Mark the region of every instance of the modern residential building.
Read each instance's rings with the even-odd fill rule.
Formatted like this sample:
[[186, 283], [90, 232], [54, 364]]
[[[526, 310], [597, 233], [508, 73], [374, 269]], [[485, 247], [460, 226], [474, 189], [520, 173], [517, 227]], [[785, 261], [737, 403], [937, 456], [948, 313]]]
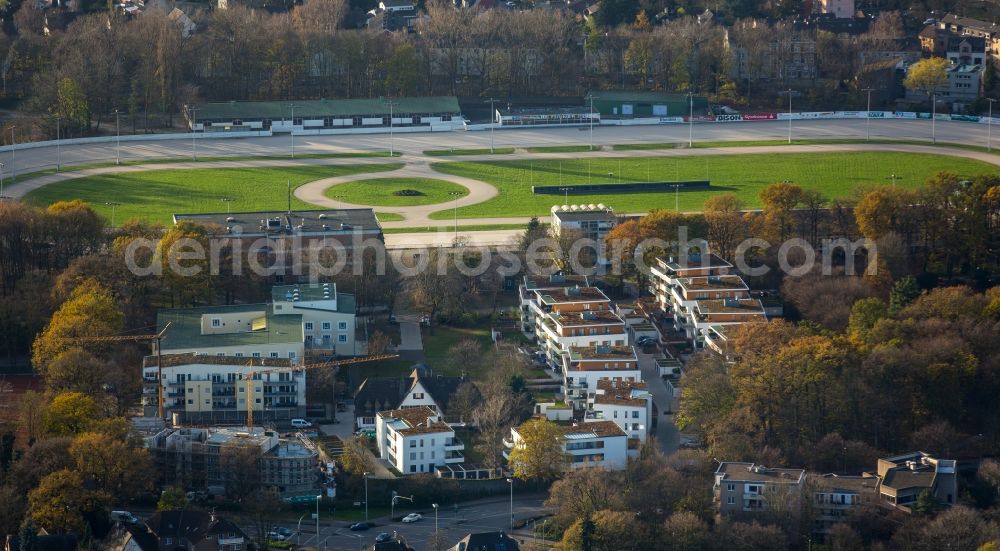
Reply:
[[[275, 490], [285, 499], [301, 496], [316, 496], [318, 491], [318, 452], [309, 440], [294, 438], [282, 440], [276, 431], [256, 427], [251, 431], [241, 428], [168, 428], [146, 439], [145, 443], [156, 463], [164, 485], [176, 485], [187, 488], [206, 489], [211, 495], [221, 495], [252, 480], [255, 486]], [[242, 472], [249, 469], [253, 472]]]
[[625, 345], [613, 346], [598, 345], [582, 347], [572, 346], [562, 353], [563, 386], [562, 391], [567, 402], [572, 402], [577, 410], [587, 409], [587, 400], [597, 393], [599, 382], [603, 380], [631, 382], [641, 381], [642, 377], [638, 359], [632, 346]]
[[[289, 358], [217, 356], [188, 354], [165, 354], [159, 359], [163, 377], [161, 382], [164, 401], [164, 417], [181, 423], [240, 424], [246, 421], [248, 407], [252, 408], [255, 419], [271, 421], [303, 417], [305, 413], [306, 374], [304, 370], [295, 370]], [[145, 417], [155, 417], [157, 412], [158, 389], [156, 356], [146, 356], [143, 366], [143, 404]]]
[[988, 55], [986, 50], [987, 40], [982, 37], [963, 35], [940, 29], [935, 25], [927, 25], [919, 34], [922, 51], [933, 56], [947, 58], [952, 64], [961, 65], [983, 65]]
[[[356, 429], [374, 429], [376, 424], [376, 414], [381, 411], [428, 406], [443, 418], [450, 418], [457, 422], [468, 422], [468, 419], [463, 419], [459, 413], [448, 411], [451, 400], [460, 386], [469, 380], [461, 377], [448, 377], [430, 374], [430, 368], [421, 364], [414, 367], [408, 377], [370, 377], [365, 379], [354, 396]], [[473, 386], [474, 393], [478, 397], [478, 390]]]
[[278, 315], [301, 315], [303, 340], [306, 351], [321, 351], [324, 355], [355, 356], [360, 354], [355, 348], [356, 303], [353, 294], [338, 293], [335, 283], [274, 286], [272, 290], [273, 314]]
[[121, 545], [115, 545], [115, 551], [244, 551], [250, 547], [250, 540], [237, 524], [212, 512], [189, 509], [156, 512], [142, 524], [129, 526]]
[[591, 287], [588, 276], [568, 275], [558, 273], [547, 276], [525, 275], [519, 287], [521, 330], [533, 336], [535, 332], [534, 321], [536, 310], [531, 308], [531, 304], [536, 300], [535, 291], [542, 291], [550, 289], [562, 289], [576, 286]]
[[625, 323], [611, 309], [611, 300], [599, 288], [574, 286], [562, 288], [538, 289], [533, 291], [534, 296], [529, 302], [528, 306], [536, 337], [550, 366], [558, 369], [562, 364], [561, 353], [571, 347], [625, 346], [628, 339], [625, 329]]
[[886, 458], [880, 458], [877, 463], [878, 493], [882, 500], [907, 512], [920, 494], [926, 491], [931, 492], [940, 504], [949, 506], [955, 504], [958, 496], [956, 461], [936, 458], [922, 451], [917, 451]]
[[637, 444], [646, 441], [652, 421], [652, 395], [645, 382], [637, 381], [604, 379], [597, 382], [597, 392], [587, 400], [587, 410], [584, 418], [584, 422], [611, 421], [617, 424], [635, 444], [630, 443], [630, 451], [638, 448]]
[[683, 263], [671, 257], [657, 259], [656, 265], [651, 267], [652, 279], [650, 288], [664, 312], [672, 318], [674, 330], [684, 332], [686, 338], [697, 349], [703, 348], [708, 340], [716, 341], [717, 334], [712, 328], [766, 321], [767, 317], [760, 300], [751, 297], [748, 286], [739, 276], [731, 273], [732, 264], [712, 254], [704, 256], [698, 255], [689, 256]]
[[[580, 423], [562, 427], [564, 431], [563, 448], [568, 457], [568, 469], [584, 468], [602, 468], [608, 470], [619, 470], [625, 468], [628, 456], [628, 436], [614, 421], [595, 421], [587, 423]], [[503, 442], [505, 447], [503, 455], [509, 462], [511, 450], [526, 445], [517, 427], [512, 427], [510, 439]]]
[[184, 353], [200, 355], [258, 358], [286, 358], [298, 362], [307, 352], [325, 356], [341, 355], [348, 356], [355, 355], [355, 303], [353, 295], [338, 292], [334, 283], [274, 286], [270, 303], [159, 310], [157, 317], [158, 331], [170, 324], [161, 342], [161, 353], [175, 354]]
[[[943, 84], [931, 92], [937, 101], [949, 104], [956, 110], [962, 106], [977, 99], [980, 95], [984, 65], [957, 64], [953, 63], [946, 67], [947, 79]], [[930, 100], [925, 91], [914, 89], [906, 89], [906, 99], [912, 102], [926, 102]], [[907, 72], [912, 68], [912, 64], [901, 63], [902, 68]]]
[[426, 406], [416, 407], [379, 412], [376, 417], [376, 440], [381, 458], [402, 474], [427, 473], [434, 473], [437, 466], [464, 463], [463, 451], [464, 445], [461, 440], [456, 439], [454, 430], [444, 422], [433, 408]]
[[744, 462], [721, 462], [715, 473], [713, 493], [719, 514], [724, 517], [742, 517], [765, 512], [790, 513], [797, 514], [801, 509], [801, 501], [806, 477], [803, 469], [768, 468], [762, 465]]
[[567, 233], [594, 240], [602, 243], [609, 231], [617, 225], [618, 217], [611, 208], [601, 205], [556, 205], [551, 208], [551, 219], [553, 234], [560, 237]]
[[864, 504], [874, 504], [877, 499], [878, 478], [871, 476], [842, 476], [834, 474], [808, 475], [807, 480], [809, 491], [813, 522], [812, 530], [814, 534], [826, 534], [833, 525], [845, 522], [854, 509]]

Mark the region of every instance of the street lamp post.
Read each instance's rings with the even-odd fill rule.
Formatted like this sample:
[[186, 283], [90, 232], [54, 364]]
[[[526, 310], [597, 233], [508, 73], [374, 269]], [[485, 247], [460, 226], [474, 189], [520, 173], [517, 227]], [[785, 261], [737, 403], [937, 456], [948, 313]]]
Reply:
[[398, 501], [398, 500], [403, 499], [407, 500], [413, 503], [414, 499], [413, 494], [409, 497], [402, 496], [396, 495], [396, 492], [394, 490], [393, 495], [391, 501], [391, 505], [390, 522], [394, 517], [394, 508]]
[[11, 161], [10, 165], [11, 179], [12, 182], [16, 182], [15, 149], [15, 130], [16, 126], [12, 124], [11, 129]]
[[993, 103], [998, 100], [992, 98], [984, 98], [989, 102], [988, 121], [988, 127], [987, 148], [988, 152], [992, 150], [991, 143], [991, 129], [992, 117]]
[[494, 129], [496, 122], [496, 112], [494, 108], [494, 103], [495, 99], [491, 96], [488, 100], [490, 104], [490, 114], [491, 118], [490, 129], [490, 153], [493, 154], [494, 152]]
[[227, 215], [232, 213], [231, 212], [231, 204], [234, 200], [233, 198], [229, 197], [224, 197], [220, 199], [222, 200], [221, 201], [225, 202], [227, 206]]
[[866, 124], [866, 142], [870, 141], [871, 105], [871, 93], [874, 89], [869, 87], [861, 90], [867, 92]]
[[593, 104], [595, 97], [592, 93], [589, 93], [586, 99], [590, 100], [589, 126], [590, 140], [590, 150], [593, 151], [594, 149], [593, 133], [594, 117], [594, 108]]
[[887, 179], [891, 181], [891, 186], [895, 189], [896, 181], [902, 179], [902, 177], [898, 176], [894, 173], [887, 177]]
[[689, 91], [688, 93], [689, 101], [689, 148], [693, 148], [693, 93]]
[[513, 503], [513, 478], [508, 478], [506, 479], [510, 486], [510, 530], [513, 534], [514, 526]]
[[388, 100], [383, 100], [384, 104], [388, 105], [390, 113], [389, 127], [390, 133], [390, 158], [394, 156], [393, 128], [393, 117], [394, 119], [393, 109], [397, 102], [395, 102], [390, 99]]
[[932, 144], [936, 144], [936, 104], [937, 102], [936, 97], [936, 93], [932, 93], [932, 116], [931, 120], [932, 128]]
[[56, 138], [57, 152], [57, 172], [59, 172], [61, 168], [61, 143], [60, 139], [61, 131], [61, 117], [56, 116], [57, 128], [57, 134]]
[[0, 162], [0, 198], [4, 198], [3, 189], [3, 171], [4, 163]]
[[196, 108], [189, 107], [188, 110], [191, 115], [191, 122], [192, 144], [192, 159], [197, 162], [196, 135], [196, 112], [200, 109]]
[[792, 89], [789, 88], [786, 92], [788, 95], [788, 133], [787, 141], [789, 145], [792, 143]]
[[432, 506], [434, 508], [435, 514], [435, 537], [437, 537], [439, 532], [438, 527], [438, 520], [439, 506], [437, 503], [433, 503]]
[[319, 506], [321, 498], [321, 495], [316, 495], [316, 531], [317, 545], [319, 542], [320, 533], [319, 522]]
[[114, 112], [116, 119], [116, 165], [121, 165], [120, 150], [120, 112], [117, 108]]
[[365, 519], [366, 523], [369, 519], [368, 494], [368, 479], [371, 474], [367, 471], [363, 473], [365, 490]]
[[291, 129], [290, 133], [291, 143], [291, 158], [295, 159], [294, 158], [295, 152], [295, 142], [294, 138], [295, 122], [294, 111], [297, 105], [293, 104], [289, 104], [291, 111]]
[[457, 207], [458, 201], [462, 193], [453, 191], [448, 193], [454, 197], [454, 204], [453, 208], [454, 214], [454, 237], [455, 243], [457, 243], [458, 237], [457, 212]]
[[564, 204], [568, 204], [568, 192], [570, 189], [570, 187], [560, 187], [559, 190], [564, 191]]
[[679, 189], [680, 185], [678, 183], [673, 186], [675, 190], [675, 211], [679, 213]]
[[105, 205], [109, 206], [112, 208], [112, 212], [111, 227], [114, 228], [115, 226], [115, 217], [116, 207], [121, 205], [121, 203], [117, 202], [106, 202]]

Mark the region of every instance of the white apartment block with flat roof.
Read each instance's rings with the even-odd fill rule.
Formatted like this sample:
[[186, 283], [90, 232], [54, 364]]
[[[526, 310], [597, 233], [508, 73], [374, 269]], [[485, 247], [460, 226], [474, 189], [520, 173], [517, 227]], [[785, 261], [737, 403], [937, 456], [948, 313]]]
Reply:
[[[567, 454], [568, 469], [589, 468], [602, 468], [608, 470], [620, 470], [626, 467], [628, 456], [628, 437], [616, 423], [609, 421], [595, 421], [563, 427], [564, 435], [562, 442], [563, 451]], [[510, 439], [505, 439], [503, 455], [505, 459], [510, 460], [510, 452], [514, 449], [526, 445], [517, 427], [512, 427]]]
[[[620, 380], [600, 380], [597, 385], [597, 391], [587, 401], [587, 410], [584, 417], [584, 422], [613, 421], [626, 433], [630, 440], [634, 440], [638, 443], [645, 442], [648, 437], [652, 419], [652, 396], [645, 382]], [[636, 446], [632, 446], [630, 441], [629, 451], [638, 451]]]
[[576, 409], [586, 409], [587, 399], [594, 396], [598, 390], [598, 386], [601, 381], [616, 381], [637, 382], [643, 380], [637, 356], [632, 346], [610, 346], [598, 345], [583, 347], [571, 346], [562, 353], [563, 386], [562, 390], [566, 401], [572, 403]]
[[731, 273], [732, 264], [710, 253], [706, 256], [694, 255], [681, 262], [673, 257], [660, 258], [651, 269], [653, 275], [649, 290], [656, 296], [661, 309], [672, 317], [674, 329], [685, 333], [685, 337], [697, 349], [703, 348], [711, 328], [767, 320], [761, 300], [751, 297], [748, 287], [741, 277]]
[[434, 473], [436, 467], [464, 463], [464, 444], [455, 437], [455, 431], [447, 424], [442, 421], [434, 409], [425, 406], [379, 412], [376, 417], [376, 439], [381, 459], [385, 460], [400, 473], [405, 475], [423, 473]]
[[611, 310], [611, 301], [601, 290], [594, 287], [573, 286], [568, 288], [535, 290], [533, 298], [528, 306], [532, 313], [536, 339], [545, 353], [549, 365], [558, 369], [562, 364], [561, 353], [571, 347], [624, 346], [628, 339], [624, 321]]

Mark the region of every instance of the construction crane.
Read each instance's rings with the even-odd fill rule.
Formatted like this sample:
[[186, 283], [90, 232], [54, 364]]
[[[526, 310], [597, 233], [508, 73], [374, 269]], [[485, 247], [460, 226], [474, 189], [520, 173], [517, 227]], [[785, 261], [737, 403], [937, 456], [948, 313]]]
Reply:
[[[246, 386], [247, 422], [247, 430], [253, 432], [253, 386], [254, 376], [275, 373], [284, 373], [327, 368], [366, 362], [378, 361], [397, 358], [397, 354], [377, 354], [367, 356], [309, 364], [254, 370], [254, 358], [247, 363], [247, 371], [242, 375]], [[259, 358], [262, 366], [265, 358]]]
[[155, 346], [157, 372], [158, 414], [161, 419], [164, 417], [164, 398], [162, 380], [161, 341], [170, 326], [169, 321], [158, 334], [131, 335], [88, 336], [70, 337], [64, 338], [71, 341], [80, 342], [102, 343], [107, 342], [153, 342]]

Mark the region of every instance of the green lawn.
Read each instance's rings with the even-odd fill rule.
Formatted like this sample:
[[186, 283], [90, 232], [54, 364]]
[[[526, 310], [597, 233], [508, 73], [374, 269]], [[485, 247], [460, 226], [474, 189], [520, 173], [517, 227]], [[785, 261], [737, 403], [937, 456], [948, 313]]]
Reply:
[[[467, 195], [468, 191], [465, 187], [443, 180], [424, 178], [380, 178], [354, 181], [336, 185], [323, 192], [328, 197], [351, 204], [382, 206], [407, 206], [444, 203], [455, 199], [454, 192], [460, 197]], [[404, 190], [413, 190], [420, 193], [419, 195], [395, 195]]]
[[[474, 339], [479, 341], [484, 349], [492, 345], [488, 327], [459, 328], [441, 325], [434, 325], [432, 335], [429, 328], [423, 328], [423, 344], [426, 363], [433, 368], [437, 374], [452, 376], [460, 376], [460, 372], [449, 368], [445, 365], [449, 348], [465, 339]], [[478, 379], [481, 371], [485, 370], [485, 366], [470, 366], [466, 373], [474, 379]]]
[[[531, 192], [531, 185], [566, 185], [590, 183], [696, 180], [710, 180], [713, 191], [681, 191], [678, 195], [680, 210], [699, 211], [705, 200], [714, 193], [733, 192], [751, 208], [759, 206], [758, 192], [771, 183], [788, 180], [809, 189], [816, 189], [829, 198], [849, 196], [856, 188], [869, 185], [886, 185], [889, 174], [900, 176], [897, 185], [916, 188], [937, 171], [948, 170], [967, 176], [983, 173], [998, 173], [998, 167], [977, 161], [937, 155], [888, 152], [851, 152], [847, 153], [804, 153], [719, 156], [587, 159], [533, 161], [494, 161], [434, 163], [433, 168], [441, 172], [482, 180], [497, 187], [500, 195], [486, 202], [457, 209], [459, 217], [548, 216], [551, 206], [566, 201], [562, 195], [536, 195]], [[656, 208], [674, 208], [675, 194], [671, 192], [647, 193], [572, 195], [567, 200], [572, 204], [604, 203], [620, 212], [643, 212]], [[442, 210], [431, 215], [438, 220], [454, 215], [451, 210]]]
[[599, 145], [595, 145], [592, 150], [591, 145], [564, 145], [560, 146], [549, 146], [529, 147], [525, 150], [530, 153], [568, 153], [581, 152], [598, 151], [603, 148]]
[[[90, 203], [99, 212], [110, 219], [112, 214], [109, 202], [119, 203], [115, 213], [116, 224], [131, 218], [140, 218], [169, 225], [173, 213], [225, 212], [228, 204], [220, 200], [227, 197], [234, 199], [229, 205], [234, 212], [287, 208], [287, 181], [293, 189], [305, 183], [323, 178], [354, 174], [396, 170], [401, 167], [401, 162], [364, 165], [211, 169], [155, 170], [110, 175], [88, 176], [51, 184], [28, 193], [24, 199], [32, 204], [47, 205], [60, 200], [80, 199]], [[317, 208], [292, 196], [292, 209]]]
[[[376, 212], [375, 214], [380, 222], [393, 222], [405, 220], [403, 216], [398, 214], [392, 213]], [[389, 233], [388, 231], [384, 233]]]
[[429, 156], [469, 156], [478, 155], [501, 154], [510, 154], [514, 153], [514, 147], [495, 147], [491, 153], [489, 148], [448, 149], [432, 150], [424, 150], [422, 154]]

